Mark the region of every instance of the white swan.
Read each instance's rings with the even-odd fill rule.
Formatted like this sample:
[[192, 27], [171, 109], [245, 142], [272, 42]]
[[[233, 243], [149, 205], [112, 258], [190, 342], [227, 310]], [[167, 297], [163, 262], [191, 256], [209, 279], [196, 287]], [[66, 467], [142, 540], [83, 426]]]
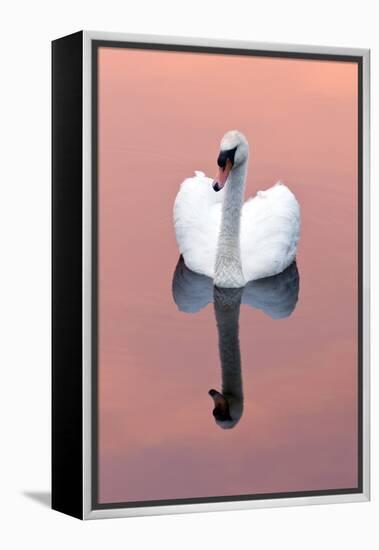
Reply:
[[218, 160], [219, 172], [214, 182], [201, 172], [195, 172], [195, 177], [189, 178], [182, 183], [174, 204], [174, 223], [177, 242], [180, 251], [188, 268], [198, 273], [211, 277], [216, 286], [227, 288], [243, 287], [247, 282], [278, 274], [291, 264], [295, 257], [300, 233], [300, 210], [298, 202], [292, 192], [281, 182], [264, 191], [259, 191], [256, 196], [243, 203], [246, 180], [249, 149], [247, 140], [240, 131], [234, 130], [226, 133], [222, 139]]

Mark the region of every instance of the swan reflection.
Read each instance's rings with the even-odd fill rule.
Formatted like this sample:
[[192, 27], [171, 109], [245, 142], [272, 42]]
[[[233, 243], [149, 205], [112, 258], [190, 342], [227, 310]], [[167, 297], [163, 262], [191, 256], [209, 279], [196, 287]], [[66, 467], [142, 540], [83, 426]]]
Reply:
[[242, 288], [221, 288], [213, 286], [212, 278], [188, 270], [181, 255], [174, 272], [172, 289], [174, 301], [180, 311], [188, 313], [196, 313], [213, 302], [218, 335], [219, 352], [222, 376], [222, 392], [212, 389], [208, 392], [214, 402], [213, 414], [216, 422], [219, 426], [225, 429], [233, 428], [239, 421], [243, 413], [243, 391], [241, 367], [241, 357], [239, 339], [239, 321], [240, 305], [244, 304], [262, 311], [272, 319], [282, 319], [291, 315], [297, 304], [299, 292], [299, 275], [296, 262], [292, 263], [286, 270], [275, 276], [252, 281]]

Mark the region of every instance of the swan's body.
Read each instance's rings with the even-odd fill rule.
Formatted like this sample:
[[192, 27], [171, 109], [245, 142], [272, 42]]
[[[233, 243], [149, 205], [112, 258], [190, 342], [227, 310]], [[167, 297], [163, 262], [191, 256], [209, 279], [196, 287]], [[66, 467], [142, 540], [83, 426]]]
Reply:
[[[221, 187], [217, 181], [212, 185], [213, 180], [207, 177], [201, 172], [196, 172], [194, 177], [186, 179], [181, 186], [174, 204], [174, 225], [179, 249], [188, 268], [198, 273], [211, 277], [215, 285], [222, 287], [243, 287], [247, 282], [279, 274], [291, 264], [295, 257], [300, 231], [300, 208], [294, 194], [280, 182], [265, 191], [259, 191], [255, 197], [244, 202], [244, 194], [247, 170], [248, 148], [246, 140], [239, 132], [233, 131], [226, 134], [221, 143], [221, 152], [219, 157], [220, 181], [224, 180]], [[233, 152], [233, 163], [228, 159]]]

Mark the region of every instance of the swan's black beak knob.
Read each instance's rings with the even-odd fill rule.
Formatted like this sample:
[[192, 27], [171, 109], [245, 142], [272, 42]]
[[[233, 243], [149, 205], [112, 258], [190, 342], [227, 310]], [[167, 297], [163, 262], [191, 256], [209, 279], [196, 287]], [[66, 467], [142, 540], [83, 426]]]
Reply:
[[220, 168], [225, 168], [228, 159], [231, 163], [233, 167], [234, 163], [235, 155], [237, 148], [236, 146], [235, 148], [227, 150], [224, 150], [220, 151], [217, 159], [217, 163]]
[[218, 182], [217, 181], [213, 183], [213, 187], [214, 191], [218, 192], [219, 190], [220, 192], [221, 188]]

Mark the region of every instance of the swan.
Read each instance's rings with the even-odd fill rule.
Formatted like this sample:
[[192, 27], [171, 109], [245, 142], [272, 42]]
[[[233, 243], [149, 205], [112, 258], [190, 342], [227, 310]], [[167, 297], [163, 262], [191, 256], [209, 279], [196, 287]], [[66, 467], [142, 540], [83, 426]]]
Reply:
[[224, 429], [230, 429], [235, 427], [242, 418], [244, 403], [239, 335], [239, 317], [241, 303], [260, 310], [273, 319], [281, 319], [291, 316], [297, 304], [299, 292], [299, 274], [295, 261], [281, 273], [275, 276], [250, 282], [244, 288], [222, 288], [213, 285], [212, 279], [189, 270], [180, 255], [174, 272], [172, 284], [172, 292], [174, 300], [179, 310], [186, 313], [197, 313], [213, 301], [218, 337], [218, 342], [222, 381], [221, 391], [212, 389], [208, 392], [214, 402], [213, 415], [217, 425]]
[[173, 211], [174, 227], [179, 250], [187, 267], [194, 272], [211, 277], [215, 286], [227, 288], [237, 288], [245, 286], [248, 282], [276, 275], [280, 273], [294, 261], [300, 234], [300, 209], [298, 201], [288, 187], [280, 182], [244, 202], [249, 148], [247, 140], [243, 134], [237, 130], [230, 130], [223, 136], [217, 161], [219, 169], [215, 181], [196, 170], [195, 176], [184, 180], [175, 199]]

